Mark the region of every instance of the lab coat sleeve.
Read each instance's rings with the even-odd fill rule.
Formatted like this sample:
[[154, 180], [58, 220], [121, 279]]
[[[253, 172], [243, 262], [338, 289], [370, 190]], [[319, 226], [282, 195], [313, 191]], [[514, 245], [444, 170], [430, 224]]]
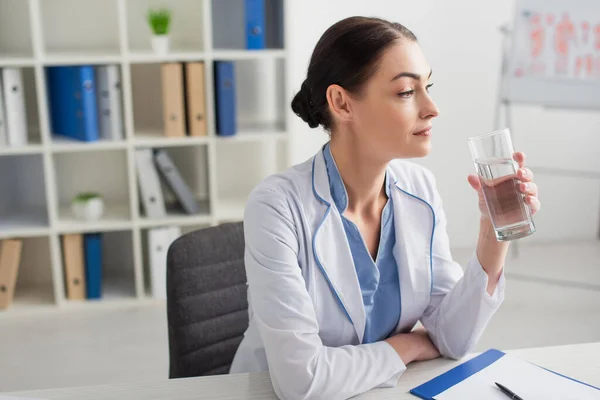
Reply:
[[246, 243], [245, 263], [249, 288], [249, 296], [252, 307], [252, 318], [257, 325], [266, 353], [269, 371], [275, 392], [282, 399], [346, 399], [376, 387], [395, 386], [399, 377], [406, 369], [400, 357], [388, 343], [382, 342], [352, 346], [330, 347], [324, 346], [318, 334], [319, 328], [315, 310], [298, 262], [299, 241], [298, 226], [294, 221], [286, 197], [278, 191], [264, 191], [252, 194], [247, 204], [244, 220], [244, 231]]
[[450, 251], [449, 240], [446, 229], [447, 221], [442, 206], [442, 202], [435, 185], [435, 180], [431, 174], [429, 178], [432, 183], [433, 200], [432, 205], [435, 213], [436, 225], [433, 239], [432, 258], [432, 281], [430, 301], [421, 320], [422, 324], [428, 332], [432, 340], [442, 355], [456, 359], [463, 357], [476, 345], [490, 319], [503, 301], [504, 297], [505, 280], [503, 271], [492, 297], [487, 291], [488, 276], [481, 265], [474, 251], [465, 269], [464, 274], [460, 265], [453, 261]]

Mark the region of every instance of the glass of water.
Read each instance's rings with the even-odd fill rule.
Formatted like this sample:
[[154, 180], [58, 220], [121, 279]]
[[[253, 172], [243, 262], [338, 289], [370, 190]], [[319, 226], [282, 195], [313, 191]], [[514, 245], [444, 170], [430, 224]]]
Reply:
[[469, 144], [474, 163], [483, 189], [483, 194], [498, 241], [508, 241], [525, 237], [535, 233], [535, 228], [530, 209], [525, 202], [525, 196], [519, 189], [520, 181], [517, 177], [518, 164], [513, 158], [514, 152], [510, 131], [506, 129], [470, 138]]

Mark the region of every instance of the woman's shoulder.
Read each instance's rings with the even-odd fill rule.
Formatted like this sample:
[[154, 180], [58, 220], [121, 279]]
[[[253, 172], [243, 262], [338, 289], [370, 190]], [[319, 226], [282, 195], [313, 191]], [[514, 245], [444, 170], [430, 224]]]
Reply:
[[268, 176], [255, 186], [251, 192], [248, 199], [248, 205], [257, 202], [263, 203], [266, 202], [274, 206], [288, 203], [290, 199], [299, 198], [302, 192], [310, 189], [312, 172], [312, 161], [308, 160], [300, 164], [294, 165], [280, 172]]

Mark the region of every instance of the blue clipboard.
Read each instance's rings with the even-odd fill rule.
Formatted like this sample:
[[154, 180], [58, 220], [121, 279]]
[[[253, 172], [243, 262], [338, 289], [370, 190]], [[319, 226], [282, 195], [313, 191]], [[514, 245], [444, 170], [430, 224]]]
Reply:
[[[470, 360], [465, 362], [441, 375], [421, 385], [410, 390], [410, 393], [424, 400], [435, 400], [435, 397], [480, 371], [497, 361], [505, 355], [505, 353], [496, 349], [491, 349]], [[547, 371], [580, 384], [596, 389], [600, 391], [600, 388], [585, 383], [547, 369], [543, 368]]]

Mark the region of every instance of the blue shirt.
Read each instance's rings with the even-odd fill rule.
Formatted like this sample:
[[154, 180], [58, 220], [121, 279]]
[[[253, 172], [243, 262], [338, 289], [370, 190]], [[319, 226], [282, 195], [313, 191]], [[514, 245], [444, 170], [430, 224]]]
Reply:
[[389, 189], [390, 183], [386, 172], [385, 185], [388, 200], [382, 212], [380, 239], [376, 259], [373, 259], [359, 230], [355, 224], [343, 216], [348, 204], [348, 196], [342, 179], [334, 160], [328, 142], [323, 150], [330, 186], [331, 195], [337, 208], [341, 215], [346, 235], [353, 259], [361, 290], [366, 317], [366, 322], [363, 343], [371, 343], [386, 339], [394, 330], [399, 322], [401, 310], [398, 268], [393, 252], [395, 237], [393, 207]]

